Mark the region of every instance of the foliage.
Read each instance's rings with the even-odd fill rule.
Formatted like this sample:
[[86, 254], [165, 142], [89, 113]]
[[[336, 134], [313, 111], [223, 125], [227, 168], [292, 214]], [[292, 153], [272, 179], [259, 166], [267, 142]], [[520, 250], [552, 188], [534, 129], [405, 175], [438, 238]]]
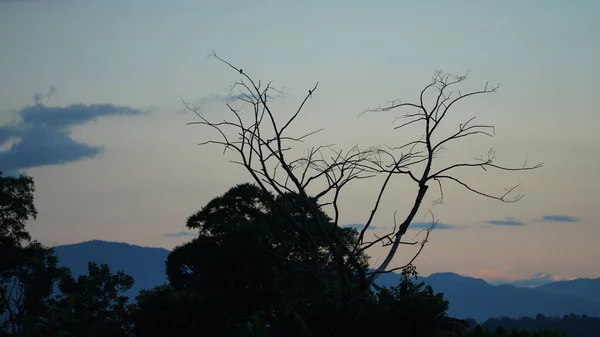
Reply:
[[25, 246], [14, 249], [11, 268], [2, 274], [0, 294], [2, 299], [2, 308], [7, 317], [3, 324], [4, 330], [15, 332], [19, 332], [21, 336], [37, 336], [48, 322], [46, 319], [49, 315], [56, 282], [66, 270], [57, 267], [57, 260], [51, 251], [35, 241]]
[[40, 318], [48, 315], [50, 298], [53, 293], [55, 282], [64, 270], [57, 267], [57, 261], [51, 250], [44, 247], [38, 242], [31, 240], [31, 235], [25, 230], [25, 225], [28, 220], [37, 218], [37, 211], [34, 204], [34, 195], [35, 187], [33, 179], [27, 176], [21, 175], [17, 177], [3, 176], [0, 171], [0, 257], [0, 331], [18, 332], [25, 336], [37, 334], [40, 323]]
[[167, 284], [150, 290], [142, 290], [138, 295], [132, 311], [132, 318], [135, 323], [133, 327], [133, 332], [134, 336], [171, 336], [175, 337], [184, 336], [202, 336], [203, 331], [200, 327], [205, 319], [202, 311], [205, 306], [203, 301], [198, 301], [198, 299], [191, 294], [184, 291], [176, 291], [171, 285]]
[[89, 262], [87, 275], [81, 275], [76, 279], [71, 276], [70, 272], [63, 275], [59, 283], [60, 294], [53, 302], [55, 331], [61, 332], [65, 336], [127, 336], [130, 328], [130, 319], [127, 305], [128, 297], [120, 295], [131, 287], [134, 281], [132, 277], [120, 271], [115, 274], [111, 273], [110, 268], [104, 264], [99, 265], [93, 262]]
[[29, 233], [25, 230], [25, 223], [30, 219], [35, 219], [37, 215], [37, 211], [34, 204], [34, 195], [35, 187], [33, 179], [28, 176], [21, 175], [17, 177], [5, 176], [0, 170], [0, 238], [2, 238], [2, 246], [9, 244], [8, 240], [12, 240], [15, 243], [19, 243], [24, 240], [31, 240]]
[[[252, 318], [270, 325], [272, 329], [296, 320], [299, 312], [315, 305], [315, 301], [342, 295], [334, 293], [341, 287], [340, 270], [333, 270], [332, 255], [318, 233], [336, 232], [346, 245], [351, 245], [357, 234], [355, 230], [327, 224], [324, 228], [318, 228], [322, 223], [314, 222], [307, 226], [308, 233], [299, 232], [286, 217], [290, 215], [300, 221], [307, 221], [313, 215], [309, 212], [281, 214], [291, 201], [291, 197], [286, 196], [275, 198], [254, 185], [243, 184], [234, 187], [222, 196], [214, 199], [188, 219], [187, 226], [198, 230], [200, 235], [191, 241], [174, 249], [167, 259], [167, 275], [173, 290], [198, 299], [209, 309], [202, 312], [203, 321], [197, 322], [209, 330], [244, 331]], [[350, 268], [342, 272], [350, 276], [354, 271]], [[159, 294], [164, 295], [165, 288], [161, 288]], [[312, 244], [306, 237], [315, 238]], [[366, 263], [366, 256], [361, 259]]]

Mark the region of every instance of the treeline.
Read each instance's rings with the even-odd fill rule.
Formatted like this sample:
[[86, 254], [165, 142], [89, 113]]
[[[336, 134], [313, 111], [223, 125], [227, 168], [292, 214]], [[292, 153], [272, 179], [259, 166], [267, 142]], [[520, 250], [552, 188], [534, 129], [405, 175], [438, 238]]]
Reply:
[[571, 314], [560, 317], [549, 317], [539, 314], [534, 318], [529, 317], [515, 318], [504, 317], [489, 319], [482, 325], [491, 330], [496, 330], [501, 327], [504, 331], [513, 329], [534, 331], [547, 330], [556, 330], [563, 331], [567, 337], [587, 337], [598, 336], [600, 329], [600, 318], [596, 317], [590, 317], [586, 315], [581, 315]]

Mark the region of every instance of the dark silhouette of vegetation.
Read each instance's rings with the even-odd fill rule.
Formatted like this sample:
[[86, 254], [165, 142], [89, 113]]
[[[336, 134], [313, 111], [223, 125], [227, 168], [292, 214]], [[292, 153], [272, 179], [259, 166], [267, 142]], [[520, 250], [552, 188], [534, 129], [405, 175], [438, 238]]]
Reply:
[[131, 328], [131, 321], [129, 316], [128, 297], [121, 295], [131, 287], [134, 281], [132, 277], [122, 272], [112, 273], [107, 265], [98, 265], [90, 261], [88, 268], [88, 275], [82, 275], [75, 279], [69, 273], [65, 273], [59, 281], [59, 295], [53, 300], [54, 324], [54, 332], [61, 333], [67, 332], [72, 336], [128, 336]]
[[[384, 336], [404, 329], [408, 332], [416, 326], [430, 334], [451, 319], [444, 315], [448, 305], [441, 296], [435, 296], [430, 290], [421, 290], [422, 285], [413, 287], [407, 279], [403, 287], [396, 289], [382, 289], [378, 292], [360, 293], [356, 291], [358, 284], [349, 278], [340, 277], [332, 256], [325, 248], [325, 242], [316, 242], [318, 260], [307, 248], [307, 244], [293, 228], [282, 213], [294, 199], [285, 195], [274, 199], [277, 204], [272, 204], [268, 195], [256, 185], [242, 184], [233, 188], [222, 196], [214, 199], [205, 207], [188, 219], [187, 227], [198, 229], [200, 236], [173, 250], [167, 261], [169, 285], [139, 294], [137, 317], [147, 317], [154, 308], [171, 308], [192, 305], [188, 312], [195, 312], [190, 318], [186, 313], [173, 319], [180, 322], [188, 317], [188, 321], [179, 324], [193, 329], [184, 332], [228, 336], [249, 334], [257, 329], [265, 329], [270, 336], [317, 336], [335, 334], [351, 336]], [[165, 327], [164, 321], [143, 319], [134, 329], [142, 336], [158, 336], [161, 328], [173, 332], [179, 329]], [[353, 246], [358, 235], [357, 230], [328, 225], [323, 231], [338, 231], [346, 246]], [[431, 313], [416, 315], [406, 308], [426, 306]], [[309, 230], [317, 232], [321, 222], [312, 222]], [[403, 328], [391, 329], [391, 325], [407, 320]], [[427, 320], [420, 325], [407, 324], [420, 318]], [[351, 274], [355, 272], [349, 265], [346, 273]], [[366, 263], [366, 256], [361, 256], [361, 263]]]
[[[293, 194], [277, 196], [269, 195], [256, 185], [242, 183], [214, 199], [188, 219], [187, 227], [198, 230], [199, 236], [173, 250], [166, 262], [167, 284], [140, 292], [133, 302], [123, 295], [135, 281], [123, 272], [112, 273], [107, 265], [89, 262], [87, 274], [75, 278], [67, 268], [57, 268], [57, 259], [52, 250], [31, 239], [25, 228], [24, 222], [36, 215], [33, 200], [34, 183], [30, 177], [4, 177], [0, 174], [0, 186], [3, 196], [0, 207], [2, 250], [0, 336], [237, 336], [462, 336], [530, 336], [551, 337], [564, 335], [551, 329], [558, 327], [553, 320], [537, 317], [534, 321], [544, 324], [530, 324], [530, 320], [499, 322], [490, 320], [483, 325], [469, 326], [469, 321], [453, 319], [447, 315], [448, 301], [419, 280], [414, 266], [405, 268], [399, 284], [391, 287], [370, 287], [368, 291], [358, 292], [359, 282], [356, 278], [342, 277], [341, 273], [352, 275], [357, 272], [349, 263], [341, 271], [324, 240], [307, 243], [289, 222], [290, 217], [301, 218], [310, 234], [334, 232], [346, 247], [352, 247], [360, 234], [356, 230], [326, 224], [326, 228], [318, 229], [323, 224], [310, 216], [319, 205], [311, 205], [312, 212], [289, 212], [303, 208], [290, 204], [300, 202]], [[583, 316], [564, 316], [576, 327], [575, 321], [598, 322]], [[358, 261], [367, 264], [367, 255], [362, 255]], [[497, 326], [516, 326], [511, 331]], [[321, 217], [333, 221], [322, 212]], [[315, 247], [317, 254], [306, 247]], [[516, 329], [527, 328], [532, 332]]]
[[30, 335], [34, 332], [38, 317], [48, 316], [48, 298], [52, 293], [55, 282], [62, 272], [56, 265], [56, 260], [51, 251], [42, 246], [39, 242], [33, 241], [30, 235], [25, 229], [25, 225], [28, 220], [37, 216], [37, 211], [34, 204], [34, 183], [32, 178], [27, 176], [11, 177], [4, 177], [0, 171], [0, 317], [4, 318], [0, 325], [2, 329]]
[[547, 330], [556, 330], [564, 332], [564, 335], [570, 337], [580, 337], [597, 336], [600, 329], [600, 318], [596, 317], [589, 317], [585, 315], [579, 315], [571, 314], [560, 317], [549, 317], [539, 314], [536, 317], [510, 318], [505, 317], [490, 319], [483, 323], [483, 326], [491, 330], [497, 329], [501, 327], [505, 329], [514, 329], [534, 331]]
[[34, 203], [34, 183], [31, 177], [21, 175], [17, 177], [4, 177], [0, 171], [0, 336], [127, 336], [131, 321], [126, 303], [128, 298], [120, 296], [121, 292], [129, 288], [133, 282], [132, 278], [122, 273], [112, 274], [108, 266], [90, 263], [88, 267], [89, 274], [76, 279], [72, 278], [68, 269], [57, 267], [57, 259], [52, 249], [46, 247], [31, 238], [25, 227], [27, 221], [36, 217], [37, 213]]

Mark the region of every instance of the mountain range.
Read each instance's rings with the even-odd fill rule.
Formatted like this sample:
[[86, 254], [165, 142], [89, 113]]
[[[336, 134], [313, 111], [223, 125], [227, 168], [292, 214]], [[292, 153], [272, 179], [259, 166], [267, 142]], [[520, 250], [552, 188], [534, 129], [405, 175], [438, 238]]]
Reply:
[[[514, 317], [528, 316], [533, 317], [540, 313], [547, 316], [560, 316], [571, 313], [592, 316], [600, 316], [600, 279], [578, 279], [553, 282], [546, 274], [540, 274], [527, 282], [518, 282], [511, 284], [490, 284], [484, 280], [460, 275], [448, 272], [430, 274], [428, 277], [419, 276], [417, 281], [422, 281], [431, 286], [436, 293], [443, 293], [450, 303], [449, 315], [459, 318], [473, 318], [480, 321], [499, 316]], [[165, 271], [165, 262], [170, 251], [162, 248], [150, 248], [123, 243], [94, 240], [75, 244], [65, 245], [54, 247], [61, 266], [69, 267], [75, 276], [87, 273], [87, 263], [91, 261], [108, 264], [113, 272], [123, 271], [135, 278], [134, 287], [126, 294], [132, 299], [142, 289], [149, 289], [167, 282]], [[380, 275], [377, 284], [389, 286], [398, 284], [401, 275], [394, 273]]]

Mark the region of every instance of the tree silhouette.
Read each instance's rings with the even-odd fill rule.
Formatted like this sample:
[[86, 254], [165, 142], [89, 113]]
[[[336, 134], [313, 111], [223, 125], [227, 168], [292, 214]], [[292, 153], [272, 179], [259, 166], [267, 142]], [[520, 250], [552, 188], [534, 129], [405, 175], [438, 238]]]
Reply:
[[19, 333], [23, 335], [34, 335], [39, 322], [39, 318], [48, 315], [48, 301], [53, 292], [53, 288], [58, 277], [62, 274], [63, 270], [56, 267], [57, 261], [51, 250], [44, 247], [37, 241], [32, 240], [25, 227], [26, 221], [37, 218], [37, 211], [34, 204], [35, 185], [32, 178], [24, 175], [16, 177], [4, 176], [0, 173], [0, 331]]
[[88, 275], [81, 275], [75, 280], [67, 268], [58, 267], [58, 260], [53, 250], [32, 239], [25, 227], [26, 221], [36, 218], [37, 213], [34, 203], [34, 182], [31, 177], [23, 175], [16, 177], [3, 177], [0, 171], [0, 336], [74, 336], [128, 336], [130, 328], [129, 310], [126, 305], [127, 297], [120, 296], [133, 284], [133, 278], [121, 272], [112, 275], [108, 266], [90, 263], [88, 267]]
[[88, 274], [73, 278], [69, 272], [62, 276], [59, 285], [60, 293], [53, 302], [54, 324], [53, 332], [71, 336], [87, 336], [91, 337], [98, 336], [128, 336], [131, 328], [128, 305], [128, 297], [121, 295], [131, 287], [134, 281], [132, 277], [122, 272], [112, 273], [108, 265], [88, 262]]
[[[272, 82], [264, 83], [254, 79], [244, 71], [213, 53], [210, 55], [237, 72], [242, 79], [232, 85], [230, 93], [235, 93], [244, 107], [237, 109], [227, 102], [231, 118], [220, 121], [211, 121], [195, 108], [184, 102], [187, 109], [195, 113], [199, 120], [188, 123], [200, 125], [216, 131], [217, 137], [206, 141], [200, 145], [216, 145], [234, 152], [237, 158], [231, 162], [243, 166], [263, 191], [272, 191], [277, 195], [295, 194], [301, 202], [294, 204], [313, 214], [312, 218], [324, 225], [316, 226], [324, 231], [312, 234], [307, 229], [308, 223], [303, 219], [288, 218], [307, 242], [312, 242], [312, 252], [316, 255], [315, 234], [324, 239], [341, 274], [345, 264], [351, 265], [357, 272], [361, 290], [366, 291], [381, 273], [402, 269], [411, 264], [416, 256], [412, 257], [406, 265], [396, 268], [388, 268], [401, 244], [421, 245], [417, 256], [427, 241], [428, 234], [422, 242], [403, 242], [403, 237], [421, 207], [430, 185], [435, 184], [439, 189], [441, 201], [443, 197], [443, 183], [448, 182], [454, 183], [480, 196], [504, 202], [515, 202], [521, 199], [517, 184], [498, 194], [483, 191], [456, 177], [455, 172], [460, 169], [475, 169], [509, 171], [522, 171], [540, 168], [541, 164], [531, 166], [507, 167], [495, 163], [495, 152], [491, 149], [487, 156], [471, 162], [462, 162], [435, 169], [434, 162], [446, 147], [457, 140], [478, 136], [493, 136], [494, 127], [483, 124], [474, 124], [472, 118], [461, 124], [455, 132], [443, 135], [441, 126], [451, 111], [462, 101], [470, 97], [496, 92], [499, 87], [486, 85], [482, 90], [455, 94], [452, 89], [468, 77], [437, 72], [430, 83], [421, 92], [417, 103], [394, 102], [387, 106], [368, 110], [364, 112], [382, 112], [406, 108], [411, 109], [404, 117], [404, 122], [394, 129], [402, 129], [410, 125], [421, 125], [422, 137], [397, 146], [384, 146], [361, 148], [356, 146], [345, 152], [326, 145], [309, 149], [306, 156], [294, 157], [288, 156], [292, 146], [323, 130], [319, 129], [296, 135], [290, 133], [290, 127], [318, 88], [318, 81], [287, 119], [278, 119], [279, 113], [273, 110], [270, 104], [276, 94], [283, 94], [272, 86]], [[329, 220], [321, 215], [316, 206], [329, 206], [333, 214], [332, 226], [337, 226], [341, 209], [339, 202], [341, 194], [357, 180], [379, 177], [384, 177], [372, 209], [354, 247], [346, 247], [336, 235], [328, 236], [324, 230]], [[372, 241], [365, 241], [365, 233], [371, 225], [383, 197], [393, 177], [405, 176], [416, 184], [417, 190], [412, 207], [406, 216], [398, 224], [394, 213], [394, 227], [391, 232]], [[388, 253], [374, 272], [362, 268], [358, 256], [377, 244], [388, 247]], [[426, 104], [426, 98], [431, 91], [435, 92], [431, 104]], [[428, 233], [437, 223], [434, 219]]]
[[[188, 218], [187, 227], [198, 230], [200, 236], [174, 249], [167, 259], [167, 275], [173, 291], [198, 299], [195, 311], [200, 318], [195, 320], [201, 331], [228, 331], [234, 335], [246, 331], [248, 323], [253, 320], [269, 325], [272, 331], [291, 325], [298, 327], [298, 318], [324, 302], [340, 301], [345, 304], [350, 301], [343, 289], [355, 287], [356, 283], [345, 283], [355, 271], [349, 265], [345, 272], [349, 276], [342, 279], [324, 240], [314, 242], [316, 257], [308, 247], [309, 243], [301, 237], [287, 218], [307, 217], [298, 211], [302, 207], [291, 207], [291, 203], [300, 202], [291, 195], [271, 196], [255, 185], [242, 184], [234, 187], [221, 196], [215, 198], [199, 211]], [[350, 247], [354, 244], [358, 234], [356, 230], [328, 225], [322, 231], [334, 231], [346, 246]], [[321, 232], [319, 222], [313, 222], [306, 229], [311, 233]], [[163, 298], [170, 290], [161, 287], [154, 296]], [[361, 256], [359, 262], [366, 265], [366, 256]], [[152, 300], [151, 293], [146, 293], [143, 299]], [[273, 197], [276, 203], [268, 202]], [[179, 297], [173, 296], [168, 299], [175, 299]]]

